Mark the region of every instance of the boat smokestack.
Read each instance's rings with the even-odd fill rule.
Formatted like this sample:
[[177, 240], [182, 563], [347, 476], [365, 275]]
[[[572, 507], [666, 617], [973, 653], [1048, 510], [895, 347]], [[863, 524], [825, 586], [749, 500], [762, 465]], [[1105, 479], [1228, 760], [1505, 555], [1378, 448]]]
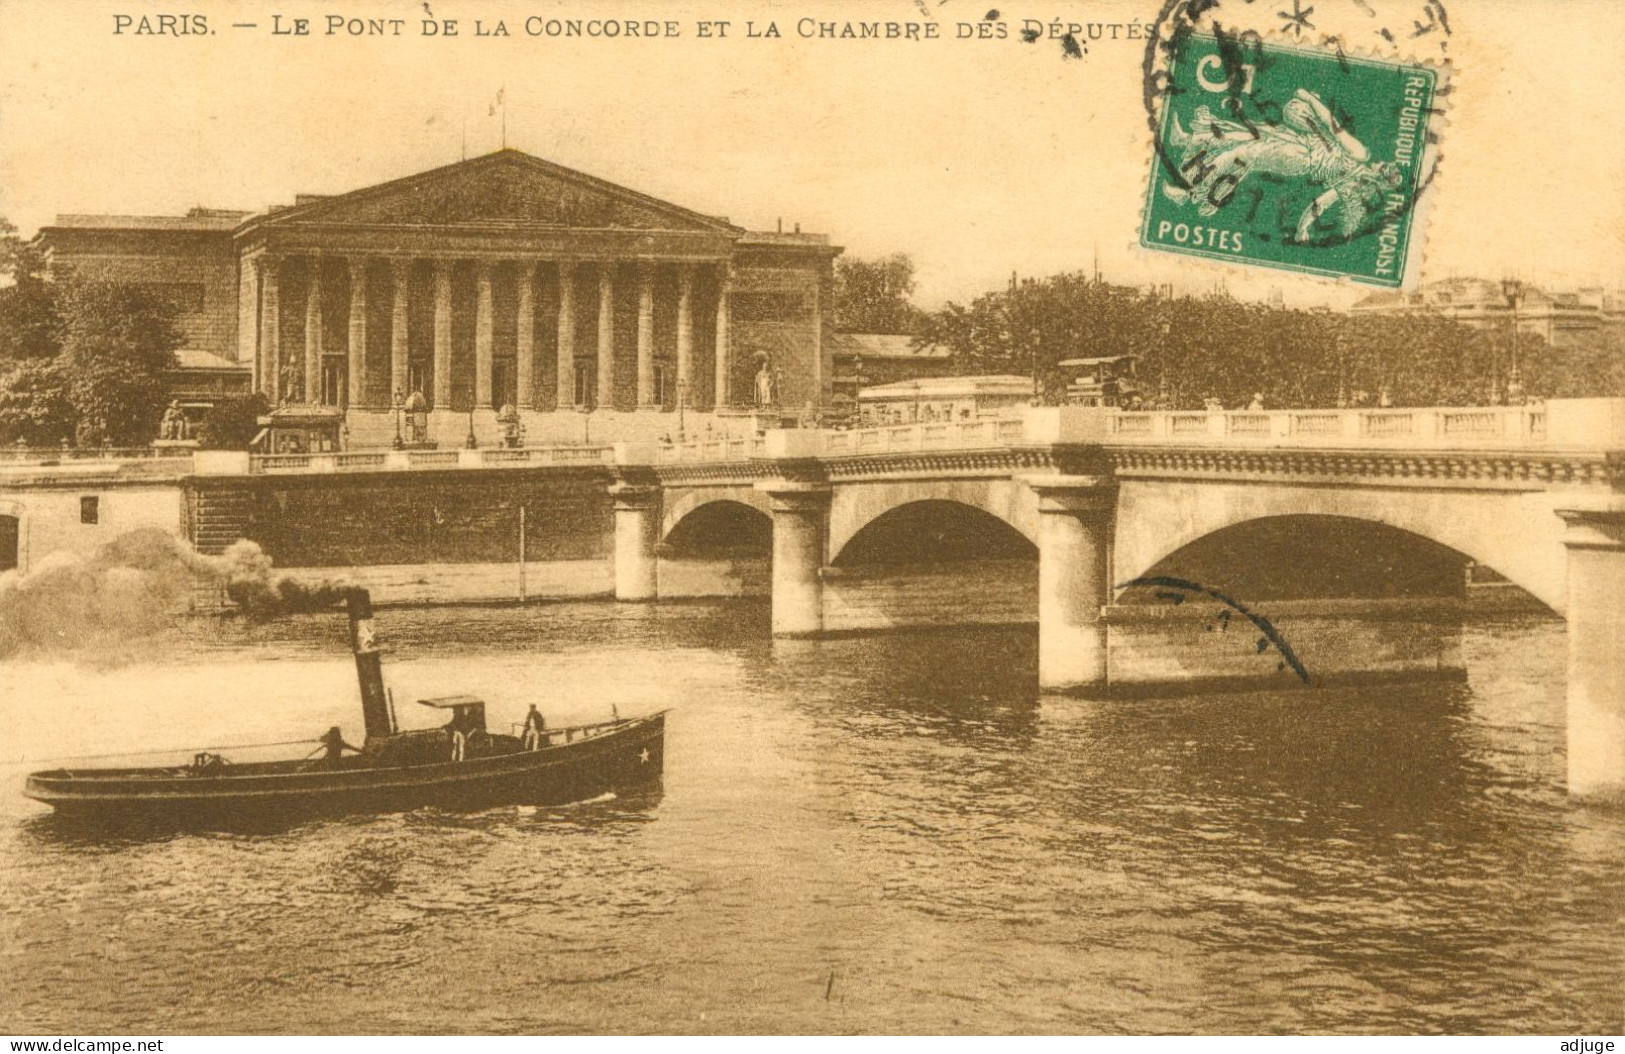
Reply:
[[381, 672], [381, 656], [377, 646], [370, 595], [364, 588], [352, 588], [347, 593], [347, 602], [350, 625], [352, 649], [355, 658], [367, 738], [389, 735], [396, 731], [391, 715]]

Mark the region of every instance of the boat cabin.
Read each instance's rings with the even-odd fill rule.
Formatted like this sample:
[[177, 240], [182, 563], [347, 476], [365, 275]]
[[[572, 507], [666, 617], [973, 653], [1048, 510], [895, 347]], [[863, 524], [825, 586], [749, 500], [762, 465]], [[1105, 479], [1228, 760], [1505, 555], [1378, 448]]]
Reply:
[[448, 727], [454, 727], [467, 732], [486, 731], [485, 703], [479, 698], [467, 695], [455, 695], [444, 697], [418, 700], [419, 704], [431, 708], [451, 711], [451, 719], [448, 723]]

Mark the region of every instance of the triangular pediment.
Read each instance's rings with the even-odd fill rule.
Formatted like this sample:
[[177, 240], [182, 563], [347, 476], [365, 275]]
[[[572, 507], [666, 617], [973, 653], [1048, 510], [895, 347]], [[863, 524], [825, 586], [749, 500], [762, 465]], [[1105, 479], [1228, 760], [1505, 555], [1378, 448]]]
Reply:
[[250, 222], [256, 225], [427, 226], [502, 226], [737, 233], [726, 221], [703, 215], [514, 150], [505, 150], [406, 178], [276, 211]]

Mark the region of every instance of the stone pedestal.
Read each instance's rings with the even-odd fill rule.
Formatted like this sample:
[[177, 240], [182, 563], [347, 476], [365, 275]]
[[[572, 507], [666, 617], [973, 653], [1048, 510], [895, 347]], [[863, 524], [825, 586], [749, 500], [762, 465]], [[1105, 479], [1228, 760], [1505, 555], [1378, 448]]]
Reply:
[[1108, 560], [1117, 489], [1108, 480], [1095, 477], [1057, 476], [1028, 479], [1038, 495], [1039, 521], [1039, 682], [1042, 689], [1069, 690], [1103, 687], [1107, 684], [1107, 626], [1102, 614], [1111, 594]]
[[625, 601], [651, 601], [658, 597], [656, 552], [660, 526], [660, 491], [658, 486], [618, 484], [609, 488], [614, 504], [614, 583], [616, 600]]
[[822, 578], [831, 490], [827, 484], [774, 481], [756, 485], [769, 495], [773, 527], [771, 624], [774, 636], [809, 637], [821, 635], [823, 628], [823, 582]]
[[1568, 555], [1566, 615], [1569, 656], [1567, 682], [1567, 749], [1568, 787], [1571, 794], [1625, 800], [1625, 510], [1585, 511], [1559, 511], [1568, 526], [1564, 538]]

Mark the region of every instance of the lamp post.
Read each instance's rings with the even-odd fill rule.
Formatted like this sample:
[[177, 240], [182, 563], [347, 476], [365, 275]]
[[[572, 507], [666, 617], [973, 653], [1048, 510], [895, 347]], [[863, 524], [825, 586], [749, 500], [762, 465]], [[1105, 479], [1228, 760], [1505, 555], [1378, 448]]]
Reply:
[[403, 416], [404, 400], [401, 392], [397, 389], [394, 393], [393, 404], [395, 420], [395, 433], [393, 443], [393, 449], [400, 450], [404, 447], [402, 414]]
[[474, 427], [474, 407], [471, 406], [468, 413], [468, 432], [465, 441], [466, 448], [471, 450], [476, 449], [478, 445]]
[[1158, 380], [1157, 401], [1159, 410], [1167, 408], [1166, 403], [1167, 396], [1166, 385], [1166, 351], [1172, 325], [1170, 320], [1165, 313], [1159, 319], [1160, 340], [1158, 347]]
[[1518, 308], [1523, 292], [1522, 282], [1515, 278], [1506, 278], [1501, 283], [1502, 291], [1511, 312], [1511, 329], [1510, 366], [1506, 390], [1507, 400], [1515, 402], [1521, 397], [1523, 389], [1518, 354], [1519, 326]]
[[1336, 337], [1337, 355], [1338, 383], [1336, 398], [1336, 406], [1340, 409], [1347, 409], [1350, 403], [1347, 385], [1346, 371], [1347, 335], [1340, 332]]
[[679, 419], [678, 438], [681, 443], [686, 437], [685, 414], [686, 397], [688, 386], [688, 378], [679, 378], [677, 386], [677, 406]]

